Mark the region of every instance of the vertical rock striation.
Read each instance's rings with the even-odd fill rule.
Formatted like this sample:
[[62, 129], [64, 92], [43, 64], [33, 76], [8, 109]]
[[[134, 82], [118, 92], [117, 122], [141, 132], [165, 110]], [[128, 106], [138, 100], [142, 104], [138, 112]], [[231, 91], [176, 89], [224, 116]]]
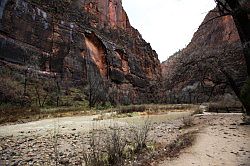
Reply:
[[70, 86], [76, 87], [85, 86], [90, 83], [89, 78], [95, 78], [94, 81], [99, 83], [98, 88], [103, 95], [99, 100], [106, 101], [110, 101], [117, 104], [120, 103], [125, 104], [154, 102], [155, 98], [153, 93], [157, 86], [156, 83], [161, 77], [161, 69], [157, 54], [151, 47], [142, 37], [139, 32], [130, 25], [128, 17], [122, 6], [121, 0], [64, 0], [60, 2], [52, 1], [22, 0], [5, 0], [1, 1], [0, 12], [0, 58], [2, 64], [8, 64], [16, 66], [22, 72], [29, 68], [41, 74], [45, 77], [53, 75], [60, 75], [60, 81], [63, 88]]
[[98, 21], [99, 25], [103, 26], [108, 25], [112, 27], [113, 28], [120, 28], [124, 29], [129, 30], [132, 28], [129, 22], [129, 20], [126, 13], [123, 9], [121, 0], [93, 0], [87, 1], [89, 0], [84, 0], [82, 1], [81, 2], [81, 6], [82, 5], [85, 11], [94, 15], [98, 18]]

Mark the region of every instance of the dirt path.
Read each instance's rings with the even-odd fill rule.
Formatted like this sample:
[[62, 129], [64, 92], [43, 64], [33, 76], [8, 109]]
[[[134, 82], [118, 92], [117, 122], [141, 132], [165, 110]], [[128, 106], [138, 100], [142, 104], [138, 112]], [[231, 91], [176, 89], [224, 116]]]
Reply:
[[179, 157], [171, 160], [167, 160], [160, 163], [159, 166], [215, 166], [250, 166], [250, 126], [244, 126], [240, 125], [242, 114], [212, 114], [198, 117], [197, 118], [198, 123], [204, 123], [204, 128], [198, 133], [196, 141], [193, 146], [183, 151]]

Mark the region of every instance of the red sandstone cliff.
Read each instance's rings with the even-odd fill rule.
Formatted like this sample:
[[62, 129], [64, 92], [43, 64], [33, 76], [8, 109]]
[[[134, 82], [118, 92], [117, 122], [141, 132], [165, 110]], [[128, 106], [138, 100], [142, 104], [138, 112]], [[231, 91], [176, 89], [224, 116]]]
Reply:
[[97, 91], [99, 100], [106, 100], [116, 103], [138, 103], [153, 102], [154, 96], [155, 83], [161, 78], [161, 69], [157, 54], [148, 43], [143, 40], [139, 32], [130, 25], [129, 20], [122, 6], [121, 0], [89, 0], [63, 1], [59, 3], [52, 1], [20, 0], [5, 0], [1, 1], [0, 12], [0, 46], [1, 70], [5, 70], [6, 66], [18, 66], [20, 74], [27, 73], [27, 67], [31, 71], [36, 71], [47, 78], [51, 75], [60, 75], [59, 84], [66, 90], [72, 87], [86, 86], [91, 83], [96, 88], [92, 91]]
[[229, 85], [228, 79], [226, 78], [226, 74], [231, 75], [237, 84], [241, 87], [246, 77], [246, 68], [239, 38], [234, 22], [231, 16], [220, 17], [216, 19], [211, 19], [219, 15], [212, 10], [205, 18], [203, 22], [195, 34], [187, 47], [171, 56], [168, 60], [162, 63], [163, 76], [165, 80], [165, 87], [169, 93], [167, 94], [169, 102], [205, 102], [213, 100], [219, 100], [225, 96], [231, 96], [233, 99], [234, 94]]
[[82, 0], [81, 2], [84, 10], [88, 12], [89, 13], [93, 14], [98, 17], [99, 21], [98, 23], [104, 26], [108, 24], [109, 25], [113, 28], [120, 28], [128, 30], [132, 28], [130, 24], [126, 13], [123, 8], [122, 3], [122, 1], [118, 0], [92, 0], [90, 1], [86, 0]]

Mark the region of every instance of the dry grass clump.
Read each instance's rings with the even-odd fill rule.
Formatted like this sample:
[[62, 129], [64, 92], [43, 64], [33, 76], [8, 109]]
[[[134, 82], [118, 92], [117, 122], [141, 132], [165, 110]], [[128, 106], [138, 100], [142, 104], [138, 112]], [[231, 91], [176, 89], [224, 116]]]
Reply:
[[104, 130], [92, 130], [89, 140], [89, 146], [87, 150], [85, 147], [83, 154], [84, 163], [88, 166], [120, 166], [125, 164], [126, 160], [133, 160], [135, 155], [136, 155], [144, 149], [148, 147], [146, 145], [148, 140], [147, 140], [150, 127], [151, 123], [147, 120], [143, 125], [139, 127], [131, 126], [126, 130], [120, 127], [117, 127], [117, 125], [113, 126], [108, 129]]
[[135, 151], [138, 152], [147, 147], [146, 146], [148, 136], [150, 129], [151, 124], [149, 120], [150, 119], [147, 119], [142, 126], [132, 126], [131, 128], [131, 132], [132, 138], [134, 141], [134, 143]]
[[91, 131], [91, 135], [89, 141], [89, 146], [87, 150], [85, 149], [83, 154], [83, 158], [86, 165], [89, 166], [104, 166], [113, 165], [115, 166], [122, 165], [126, 156], [126, 154], [127, 138], [119, 127], [113, 127], [104, 131], [98, 130], [93, 130]]
[[244, 109], [241, 103], [237, 102], [230, 103], [222, 102], [216, 102], [214, 103], [210, 103], [206, 104], [208, 105], [208, 112], [224, 113], [235, 112], [244, 112]]
[[177, 111], [194, 110], [199, 110], [199, 106], [198, 105], [182, 104], [171, 104], [165, 105], [151, 104], [148, 104], [144, 105], [137, 105], [121, 106], [113, 110], [115, 111], [119, 114], [123, 114], [137, 112], [148, 112], [149, 114], [152, 113], [162, 112], [169, 111]]
[[146, 110], [146, 106], [144, 105], [131, 105], [127, 106], [121, 106], [114, 110], [119, 114], [123, 114], [137, 112], [145, 112]]
[[200, 106], [196, 105], [186, 104], [174, 104], [158, 105], [153, 104], [151, 105], [146, 105], [147, 109], [153, 111], [157, 112], [160, 111], [170, 111], [175, 110], [173, 111], [181, 110], [179, 111], [189, 110], [196, 109]]
[[35, 107], [31, 108], [19, 107], [12, 107], [8, 108], [2, 107], [0, 109], [0, 124], [12, 122], [16, 122], [20, 120], [26, 119], [30, 119], [28, 118], [33, 117], [41, 114], [41, 113], [40, 109]]
[[183, 117], [182, 121], [183, 125], [183, 129], [184, 128], [190, 127], [194, 125], [194, 117], [192, 116], [186, 116], [188, 117]]
[[196, 133], [187, 133], [185, 134], [184, 134], [179, 137], [166, 147], [166, 153], [168, 156], [169, 157], [173, 157], [178, 156], [178, 155], [182, 149], [183, 149], [192, 145], [194, 141], [195, 137], [194, 134]]
[[173, 141], [171, 143], [164, 146], [163, 146], [159, 144], [157, 150], [150, 154], [148, 154], [149, 156], [145, 158], [146, 157], [141, 158], [143, 159], [139, 161], [141, 163], [138, 165], [147, 166], [151, 166], [153, 162], [156, 166], [158, 164], [155, 164], [165, 159], [176, 157], [178, 157], [181, 151], [182, 150], [188, 147], [192, 146], [192, 145], [195, 140], [196, 133], [194, 132], [190, 132], [179, 136]]
[[102, 150], [103, 146], [101, 144], [101, 138], [102, 138], [99, 131], [97, 130], [92, 130], [91, 133], [89, 141], [89, 145], [88, 150], [84, 150], [83, 155], [83, 159], [86, 165], [89, 166], [93, 166], [106, 165], [105, 156], [105, 152], [104, 154]]

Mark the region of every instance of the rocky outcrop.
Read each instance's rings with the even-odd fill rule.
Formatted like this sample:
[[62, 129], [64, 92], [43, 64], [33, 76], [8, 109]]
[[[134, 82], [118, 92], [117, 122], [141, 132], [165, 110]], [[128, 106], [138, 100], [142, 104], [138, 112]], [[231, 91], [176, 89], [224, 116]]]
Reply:
[[123, 9], [122, 2], [121, 0], [82, 0], [81, 2], [81, 6], [83, 7], [85, 11], [94, 15], [97, 16], [98, 20], [98, 25], [103, 27], [106, 25], [108, 25], [113, 28], [120, 28], [128, 30], [132, 29], [132, 28], [129, 22], [127, 15]]
[[173, 102], [196, 103], [223, 100], [226, 98], [235, 99], [235, 96], [230, 86], [230, 81], [234, 81], [238, 87], [242, 86], [246, 78], [246, 68], [238, 33], [234, 24], [234, 22], [231, 16], [226, 16], [213, 19], [219, 15], [214, 8], [205, 18], [203, 22], [195, 34], [187, 47], [177, 52], [166, 61], [162, 63], [162, 68], [164, 80], [164, 87], [166, 90], [166, 102]]
[[145, 42], [139, 32], [130, 25], [127, 15], [122, 6], [121, 0], [64, 0], [59, 3], [54, 1], [20, 0], [2, 0], [0, 4], [0, 58], [3, 63], [15, 64], [19, 69], [21, 75], [31, 69], [43, 74], [43, 78], [51, 75], [58, 76], [60, 85], [66, 91], [68, 87], [85, 86], [91, 84], [96, 87], [94, 91], [98, 89], [98, 93], [105, 94], [98, 97], [102, 101], [106, 100], [115, 103], [124, 103], [122, 104], [153, 102], [154, 98], [152, 91], [155, 89], [155, 82], [161, 78], [161, 67], [156, 53], [151, 47], [149, 43]]

